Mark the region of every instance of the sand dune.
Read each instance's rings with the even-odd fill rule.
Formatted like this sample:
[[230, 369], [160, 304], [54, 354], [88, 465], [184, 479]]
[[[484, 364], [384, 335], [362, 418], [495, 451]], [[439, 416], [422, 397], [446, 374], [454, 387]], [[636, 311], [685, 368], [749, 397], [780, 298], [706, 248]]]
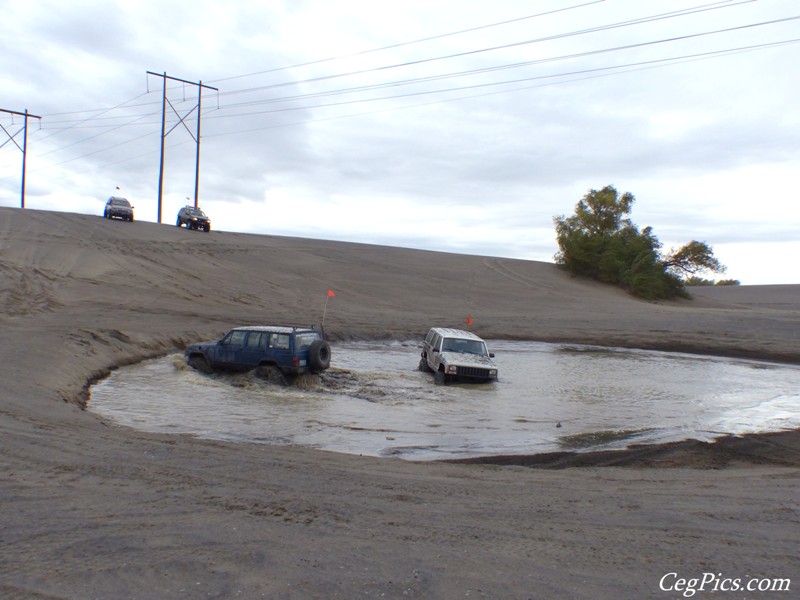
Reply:
[[[108, 221], [94, 216], [0, 208], [0, 429], [3, 524], [0, 530], [0, 592], [4, 598], [355, 598], [528, 598], [658, 598], [660, 577], [672, 570], [691, 578], [708, 571], [731, 577], [785, 577], [800, 585], [796, 554], [799, 447], [796, 432], [586, 459], [567, 456], [494, 461], [507, 465], [424, 464], [324, 453], [302, 448], [239, 445], [144, 433], [113, 426], [82, 410], [87, 383], [117, 366], [164, 353], [246, 323], [319, 323], [328, 288], [337, 292], [326, 312], [325, 328], [331, 338], [419, 338], [431, 324], [463, 326], [468, 314], [482, 337], [580, 342], [717, 354], [800, 362], [800, 286], [750, 286], [696, 289], [694, 299], [655, 304], [639, 301], [617, 289], [569, 277], [551, 264], [326, 241], [220, 232], [208, 234], [143, 222]], [[546, 471], [518, 465], [563, 467], [576, 464], [581, 467]], [[625, 469], [592, 465], [629, 465]]]

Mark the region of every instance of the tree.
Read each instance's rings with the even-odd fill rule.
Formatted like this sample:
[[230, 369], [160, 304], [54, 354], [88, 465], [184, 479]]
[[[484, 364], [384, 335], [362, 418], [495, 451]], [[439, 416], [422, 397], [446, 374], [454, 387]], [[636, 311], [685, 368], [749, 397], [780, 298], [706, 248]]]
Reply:
[[607, 186], [599, 190], [590, 190], [576, 206], [574, 215], [554, 217], [559, 251], [555, 256], [556, 262], [574, 274], [593, 278], [604, 282], [621, 285], [636, 295], [649, 299], [668, 298], [686, 294], [683, 278], [707, 270], [721, 272], [725, 269], [714, 256], [711, 247], [704, 242], [693, 241], [665, 256], [660, 253], [662, 245], [649, 226], [640, 231], [629, 217], [635, 198], [629, 193], [620, 194], [613, 186]]
[[665, 267], [670, 271], [677, 274], [691, 276], [695, 275], [699, 272], [706, 271], [721, 273], [725, 272], [726, 268], [713, 256], [713, 251], [707, 243], [693, 240], [676, 251], [674, 251], [664, 259]]

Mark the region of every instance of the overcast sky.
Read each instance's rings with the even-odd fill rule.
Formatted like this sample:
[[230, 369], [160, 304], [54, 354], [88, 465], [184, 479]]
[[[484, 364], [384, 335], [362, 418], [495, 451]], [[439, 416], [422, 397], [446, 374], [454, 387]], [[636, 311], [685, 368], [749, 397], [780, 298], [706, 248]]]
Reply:
[[[215, 229], [329, 239], [547, 261], [557, 252], [552, 217], [570, 213], [584, 194], [610, 184], [637, 197], [631, 219], [642, 228], [650, 225], [667, 250], [693, 239], [710, 242], [731, 277], [745, 284], [800, 283], [800, 214], [797, 179], [800, 174], [800, 5], [794, 0], [601, 0], [405, 0], [397, 3], [374, 0], [91, 1], [32, 0], [5, 4], [0, 22], [0, 108], [40, 116], [28, 121], [26, 207], [101, 215], [108, 195], [123, 195], [134, 203], [138, 220], [157, 221], [163, 76], [208, 85], [202, 96], [199, 198]], [[168, 80], [162, 222], [173, 227], [178, 208], [194, 199], [198, 86]], [[20, 206], [22, 152], [8, 137], [22, 145], [21, 117], [0, 112], [0, 206]]]

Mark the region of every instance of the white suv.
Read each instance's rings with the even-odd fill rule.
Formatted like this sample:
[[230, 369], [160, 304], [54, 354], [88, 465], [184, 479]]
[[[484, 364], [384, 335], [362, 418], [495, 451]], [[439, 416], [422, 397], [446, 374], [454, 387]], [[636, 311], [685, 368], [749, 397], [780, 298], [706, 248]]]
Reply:
[[494, 354], [488, 352], [485, 342], [475, 334], [463, 330], [447, 328], [431, 328], [424, 341], [419, 366], [420, 370], [433, 372], [436, 384], [443, 384], [450, 380], [481, 382], [497, 381], [498, 371], [497, 367], [492, 361]]

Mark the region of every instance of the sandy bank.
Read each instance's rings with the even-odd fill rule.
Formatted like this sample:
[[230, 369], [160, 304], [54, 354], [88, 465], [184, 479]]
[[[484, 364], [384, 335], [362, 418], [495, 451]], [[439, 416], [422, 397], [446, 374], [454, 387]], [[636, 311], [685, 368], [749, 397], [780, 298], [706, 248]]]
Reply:
[[[469, 314], [482, 337], [576, 342], [745, 356], [800, 363], [800, 285], [699, 289], [695, 300], [658, 304], [637, 301], [619, 290], [570, 278], [550, 264], [321, 241], [217, 232], [208, 235], [160, 224], [112, 222], [92, 216], [0, 208], [0, 446], [0, 499], [4, 514], [0, 552], [0, 591], [5, 598], [259, 598], [465, 598], [658, 598], [658, 581], [669, 569], [693, 577], [705, 570], [739, 576], [798, 577], [797, 437], [793, 432], [774, 439], [756, 454], [728, 454], [729, 461], [702, 463], [687, 448], [662, 455], [675, 469], [652, 468], [653, 458], [617, 462], [639, 468], [528, 469], [517, 466], [412, 463], [332, 454], [299, 448], [225, 444], [175, 436], [150, 435], [109, 425], [78, 407], [86, 382], [116, 366], [171, 351], [190, 341], [215, 336], [235, 324], [266, 322], [319, 322], [327, 288], [337, 291], [326, 318], [326, 330], [335, 338], [415, 338], [432, 324], [461, 325]], [[687, 465], [736, 468], [686, 469]]]

